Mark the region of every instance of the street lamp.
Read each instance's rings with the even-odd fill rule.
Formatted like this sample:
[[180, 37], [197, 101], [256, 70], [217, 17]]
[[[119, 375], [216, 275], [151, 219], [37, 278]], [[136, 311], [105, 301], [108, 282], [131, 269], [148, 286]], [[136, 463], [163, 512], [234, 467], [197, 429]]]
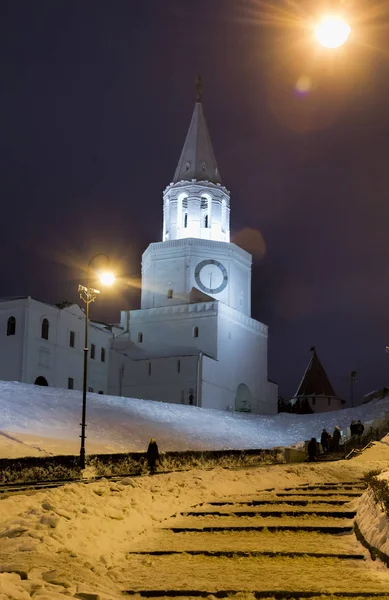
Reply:
[[[100, 293], [100, 291], [91, 287], [90, 288], [91, 270], [92, 264], [96, 258], [101, 256], [106, 258], [107, 262], [109, 263], [109, 257], [103, 253], [98, 253], [92, 257], [87, 266], [87, 286], [79, 285], [78, 290], [80, 297], [85, 303], [85, 322], [84, 345], [83, 383], [82, 408], [81, 437], [80, 458], [80, 468], [85, 470], [85, 444], [86, 412], [87, 376], [88, 374], [88, 335], [89, 313], [89, 304], [94, 301]], [[112, 285], [115, 279], [114, 274], [107, 272], [101, 272], [97, 274], [100, 281], [103, 285]]]
[[314, 31], [317, 41], [323, 46], [330, 49], [338, 48], [346, 42], [351, 32], [351, 28], [347, 22], [340, 16], [325, 16], [316, 26]]
[[350, 382], [350, 393], [351, 403], [351, 407], [354, 407], [354, 388], [355, 384], [357, 381], [357, 372], [354, 370], [355, 371], [351, 371], [348, 381]]

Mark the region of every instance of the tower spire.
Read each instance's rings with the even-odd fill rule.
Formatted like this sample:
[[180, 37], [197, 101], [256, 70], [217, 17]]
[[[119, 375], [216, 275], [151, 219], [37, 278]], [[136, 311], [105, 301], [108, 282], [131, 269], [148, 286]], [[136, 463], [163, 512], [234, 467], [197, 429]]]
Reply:
[[202, 100], [203, 90], [202, 79], [198, 76], [196, 79], [196, 101], [191, 121], [178, 164], [173, 179], [173, 183], [180, 181], [209, 181], [213, 183], [221, 183], [221, 179], [204, 115]]

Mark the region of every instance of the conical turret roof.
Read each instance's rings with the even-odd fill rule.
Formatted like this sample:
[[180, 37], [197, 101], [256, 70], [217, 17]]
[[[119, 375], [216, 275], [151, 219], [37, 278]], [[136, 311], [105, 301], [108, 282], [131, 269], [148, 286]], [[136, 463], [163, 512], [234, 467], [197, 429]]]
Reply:
[[173, 180], [174, 183], [183, 180], [189, 181], [193, 179], [201, 181], [207, 180], [214, 183], [221, 183], [221, 177], [217, 165], [211, 141], [203, 111], [201, 87], [198, 87], [196, 101], [190, 125], [176, 170]]
[[312, 356], [305, 371], [304, 375], [294, 397], [303, 396], [307, 396], [322, 395], [330, 397], [337, 397], [337, 396], [319, 359], [315, 348], [311, 347]]

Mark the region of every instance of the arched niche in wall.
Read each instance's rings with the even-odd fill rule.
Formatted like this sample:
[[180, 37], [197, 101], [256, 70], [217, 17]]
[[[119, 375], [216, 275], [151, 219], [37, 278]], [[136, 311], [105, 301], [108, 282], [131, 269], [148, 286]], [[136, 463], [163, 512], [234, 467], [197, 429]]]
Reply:
[[41, 376], [38, 376], [35, 380], [34, 384], [40, 386], [48, 386], [48, 383], [45, 377]]
[[246, 384], [242, 383], [237, 386], [235, 398], [235, 411], [240, 412], [251, 412], [252, 400], [252, 396], [251, 392], [249, 388]]

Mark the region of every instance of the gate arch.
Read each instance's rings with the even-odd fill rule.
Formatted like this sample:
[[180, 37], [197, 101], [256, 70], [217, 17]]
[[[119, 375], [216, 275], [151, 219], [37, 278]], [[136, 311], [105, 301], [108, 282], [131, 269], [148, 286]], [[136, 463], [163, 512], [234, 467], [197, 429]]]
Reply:
[[235, 398], [235, 411], [240, 412], [251, 412], [252, 406], [252, 396], [251, 392], [249, 388], [246, 384], [242, 383], [237, 386]]
[[48, 386], [48, 383], [45, 377], [41, 376], [38, 376], [35, 380], [34, 384], [40, 386]]

